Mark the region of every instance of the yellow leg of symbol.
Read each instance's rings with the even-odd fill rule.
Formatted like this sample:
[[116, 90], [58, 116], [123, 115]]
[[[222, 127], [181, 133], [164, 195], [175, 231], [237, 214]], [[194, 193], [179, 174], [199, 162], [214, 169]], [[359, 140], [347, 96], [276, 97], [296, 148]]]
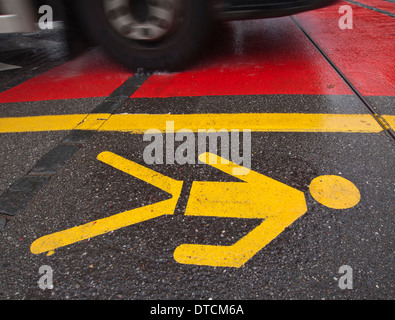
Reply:
[[172, 179], [131, 161], [109, 152], [103, 152], [98, 157], [99, 160], [109, 165], [157, 187], [167, 192], [173, 196], [171, 199], [165, 200], [154, 204], [124, 212], [79, 226], [42, 237], [33, 242], [31, 246], [31, 252], [35, 254], [43, 253], [103, 234], [128, 226], [159, 217], [163, 215], [173, 214], [179, 197], [181, 192], [183, 182]]

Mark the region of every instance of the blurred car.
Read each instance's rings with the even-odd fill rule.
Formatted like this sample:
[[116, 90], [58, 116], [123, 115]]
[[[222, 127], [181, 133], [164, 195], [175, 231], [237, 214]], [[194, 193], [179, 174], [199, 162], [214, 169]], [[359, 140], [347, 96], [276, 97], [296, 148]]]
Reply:
[[176, 70], [184, 68], [198, 53], [213, 26], [213, 21], [252, 19], [286, 16], [309, 10], [317, 9], [333, 3], [337, 0], [46, 0], [0, 0], [0, 33], [21, 32], [30, 32], [37, 29], [38, 7], [46, 3], [54, 8], [55, 14], [65, 21], [70, 38], [70, 42], [83, 35], [103, 47], [111, 56], [132, 69], [142, 68], [150, 70]]

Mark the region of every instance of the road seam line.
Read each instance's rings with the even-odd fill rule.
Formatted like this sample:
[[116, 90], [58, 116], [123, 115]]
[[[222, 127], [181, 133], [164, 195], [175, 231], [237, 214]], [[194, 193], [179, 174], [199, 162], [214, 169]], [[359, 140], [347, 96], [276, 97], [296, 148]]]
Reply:
[[345, 75], [336, 65], [329, 57], [312, 37], [308, 33], [297, 20], [294, 16], [289, 16], [300, 29], [321, 54], [332, 67], [349, 87], [352, 91], [359, 99], [365, 106], [374, 118], [392, 140], [395, 143], [395, 132], [387, 128], [382, 122], [380, 118], [364, 97], [359, 91]]
[[112, 113], [116, 111], [120, 105], [130, 97], [148, 79], [149, 75], [143, 75], [135, 74], [127, 80], [99, 105], [95, 107], [92, 111], [81, 119], [70, 131], [71, 131], [59, 144], [38, 160], [34, 166], [30, 169], [26, 175], [20, 178], [5, 190], [0, 196], [0, 215], [4, 215], [10, 217], [17, 215], [30, 201], [33, 197], [63, 166], [101, 126], [103, 123], [99, 123], [95, 126], [87, 127], [87, 131], [77, 130], [79, 126], [84, 127], [84, 122], [95, 114], [100, 116], [103, 112]]

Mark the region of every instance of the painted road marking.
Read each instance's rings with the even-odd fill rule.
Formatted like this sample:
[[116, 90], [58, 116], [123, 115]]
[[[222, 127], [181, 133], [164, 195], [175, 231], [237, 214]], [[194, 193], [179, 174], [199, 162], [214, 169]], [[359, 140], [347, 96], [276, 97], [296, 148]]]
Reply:
[[0, 133], [25, 132], [57, 131], [72, 130], [87, 117], [87, 115], [82, 114], [76, 115], [46, 116], [26, 117], [20, 117], [0, 118]]
[[384, 119], [386, 123], [386, 127], [391, 127], [389, 128], [395, 129], [395, 116], [389, 115], [385, 115], [381, 117]]
[[345, 1], [358, 6], [371, 10], [387, 15], [393, 18], [395, 18], [395, 7], [394, 3], [391, 3], [387, 1], [377, 0], [361, 0], [357, 1], [351, 0], [345, 0]]
[[285, 94], [315, 94], [331, 95], [335, 94], [348, 95], [353, 95], [351, 90], [297, 26], [289, 17], [271, 19], [231, 22], [226, 40], [219, 53], [202, 61], [199, 66], [181, 73], [161, 74], [153, 74], [131, 97], [136, 98], [161, 98], [185, 96], [215, 96], [238, 95]]
[[[224, 41], [221, 54], [203, 60], [199, 67], [180, 73], [151, 75], [147, 85], [143, 85], [133, 96], [138, 97], [200, 96], [207, 95], [285, 94], [338, 94], [353, 95], [348, 87], [292, 21], [289, 17], [260, 20], [246, 22], [232, 22], [233, 33]], [[108, 96], [128, 78], [132, 76], [132, 72], [108, 59], [100, 50], [91, 50], [75, 59], [46, 72], [0, 94], [0, 103], [100, 97]]]
[[172, 179], [140, 165], [136, 163], [109, 152], [104, 152], [98, 155], [99, 160], [115, 168], [139, 179], [155, 186], [172, 195], [171, 199], [166, 200], [150, 205], [128, 211], [112, 216], [59, 232], [42, 237], [35, 241], [31, 246], [31, 252], [35, 254], [52, 251], [58, 248], [101, 235], [121, 228], [169, 214], [173, 214], [179, 197], [180, 196], [183, 182]]
[[[233, 245], [229, 246], [221, 246], [190, 244], [181, 245], [174, 251], [174, 258], [178, 263], [228, 267], [240, 267], [273, 240], [295, 221], [308, 211], [304, 195], [302, 192], [270, 178], [251, 170], [247, 175], [237, 177], [245, 182], [193, 182], [192, 188], [186, 210], [185, 215], [261, 219], [265, 219], [261, 224]], [[323, 176], [315, 178], [310, 186], [311, 193], [321, 195], [315, 199], [323, 205], [345, 209], [356, 206], [360, 199], [360, 193], [353, 183], [341, 177], [335, 176]], [[230, 175], [235, 167], [240, 167], [230, 162], [226, 164], [222, 164], [222, 158], [217, 156], [216, 164], [209, 164], [209, 153], [199, 156], [200, 160]]]
[[[394, 53], [395, 49], [394, 32], [394, 18], [340, 0], [336, 5], [299, 14], [294, 17], [303, 28], [325, 53], [329, 58], [343, 73], [363, 96], [395, 96], [395, 85], [394, 68], [395, 60]], [[352, 30], [341, 30], [338, 26], [340, 15], [338, 11], [340, 5], [351, 5], [354, 17]], [[365, 57], [360, 59], [355, 57]]]
[[[334, 132], [357, 133], [378, 133], [384, 130], [379, 124], [374, 117], [368, 114], [313, 114], [291, 113], [253, 113], [231, 114], [180, 114], [176, 115], [164, 114], [86, 114], [22, 117], [0, 118], [0, 133], [56, 131], [81, 130], [96, 130], [100, 132], [112, 131], [125, 132], [136, 134], [142, 134], [153, 128], [166, 132], [166, 122], [174, 121], [174, 132], [187, 128], [195, 133], [200, 129], [229, 130], [238, 130], [249, 129], [253, 132]], [[381, 117], [393, 128], [395, 128], [395, 115], [385, 115]]]
[[37, 101], [84, 98], [99, 97], [107, 97], [116, 89], [122, 85], [128, 78], [132, 77], [134, 73], [108, 59], [104, 54], [97, 50], [93, 50], [86, 53], [73, 60], [52, 69], [48, 71], [4, 92], [0, 93], [0, 103], [7, 103], [31, 101]]
[[[245, 182], [193, 182], [185, 214], [192, 216], [209, 216], [234, 218], [265, 219], [262, 223], [236, 243], [230, 246], [223, 246], [188, 244], [181, 245], [174, 251], [174, 258], [178, 263], [188, 264], [229, 267], [240, 267], [275, 238], [297, 219], [307, 211], [304, 193], [254, 171], [250, 170], [248, 174], [236, 177]], [[233, 176], [233, 170], [240, 167], [229, 161], [228, 164], [222, 164], [222, 158], [217, 156], [216, 163], [210, 165], [228, 174]], [[202, 162], [209, 164], [209, 154], [203, 154], [199, 158]]]
[[[227, 246], [184, 244], [177, 247], [174, 253], [174, 258], [178, 263], [200, 265], [228, 267], [240, 267], [280, 234], [295, 221], [308, 211], [304, 193], [259, 173], [237, 165], [218, 156], [208, 153], [204, 153], [198, 157], [202, 162], [212, 166], [232, 176], [235, 169], [249, 173], [236, 177], [244, 182], [220, 182], [194, 181], [190, 193], [185, 214], [191, 216], [209, 216], [225, 218], [254, 219], [263, 219], [262, 223], [233, 245]], [[41, 237], [31, 244], [31, 253], [36, 254], [51, 252], [62, 247], [125, 227], [162, 216], [173, 214], [182, 189], [183, 182], [165, 176], [145, 167], [110, 152], [104, 152], [98, 155], [99, 160], [117, 169], [168, 192], [173, 198], [154, 204], [135, 209], [69, 229]], [[310, 186], [310, 190], [317, 201], [330, 207], [343, 209], [352, 207], [359, 203], [360, 197], [359, 191], [353, 183], [341, 177], [333, 176], [323, 176], [314, 179]]]
[[[244, 264], [308, 210], [303, 192], [251, 170], [247, 170], [247, 174], [239, 178], [245, 182], [217, 182], [197, 181], [193, 182], [185, 214], [192, 216], [207, 216], [246, 219], [264, 219], [261, 224], [233, 245], [229, 246], [220, 246], [189, 244], [183, 244], [174, 251], [174, 258], [178, 263], [214, 266], [240, 267]], [[49, 252], [62, 247], [125, 227], [162, 216], [173, 214], [178, 200], [180, 196], [183, 182], [165, 176], [138, 164], [110, 152], [104, 152], [98, 155], [98, 160], [139, 179], [155, 186], [171, 194], [172, 198], [155, 204], [135, 209], [69, 229], [51, 234], [37, 239], [31, 246], [31, 252], [35, 254]], [[316, 200], [325, 205], [336, 206], [340, 204], [349, 203], [344, 208], [354, 207], [358, 202], [360, 198], [358, 189], [349, 181], [343, 178], [334, 176], [322, 176], [318, 184], [312, 183], [310, 187], [312, 194], [319, 194]], [[203, 162], [233, 176], [233, 171], [236, 167], [240, 170], [246, 169], [229, 161], [225, 164], [222, 158], [205, 152], [198, 158]], [[215, 164], [210, 163], [210, 157], [216, 158]], [[332, 177], [329, 185], [325, 187], [328, 177]], [[346, 190], [344, 194], [338, 190]], [[337, 185], [332, 182], [337, 180]], [[358, 201], [353, 200], [359, 197]]]
[[[353, 183], [340, 176], [328, 175], [315, 178], [310, 184], [309, 188], [311, 194], [316, 201], [330, 208], [337, 209], [347, 209], [353, 207], [359, 203], [361, 197], [359, 191]], [[339, 201], [340, 198], [343, 201]]]

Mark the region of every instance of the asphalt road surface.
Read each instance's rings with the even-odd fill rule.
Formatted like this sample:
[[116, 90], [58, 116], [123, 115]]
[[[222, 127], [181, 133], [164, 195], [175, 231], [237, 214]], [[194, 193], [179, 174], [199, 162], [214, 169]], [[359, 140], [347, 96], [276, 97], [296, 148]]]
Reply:
[[[0, 73], [0, 299], [113, 299], [162, 300], [375, 299], [394, 300], [394, 251], [393, 238], [395, 169], [395, 40], [395, 4], [391, 1], [360, 0], [341, 3], [327, 8], [290, 17], [229, 23], [214, 30], [212, 42], [197, 63], [180, 73], [133, 73], [110, 59], [98, 48], [90, 48], [76, 58], [68, 59], [62, 28], [32, 34], [2, 35], [0, 43], [0, 63], [15, 66]], [[341, 30], [338, 25], [339, 4], [353, 7], [353, 29]], [[200, 140], [202, 131], [222, 132], [218, 144]]]

